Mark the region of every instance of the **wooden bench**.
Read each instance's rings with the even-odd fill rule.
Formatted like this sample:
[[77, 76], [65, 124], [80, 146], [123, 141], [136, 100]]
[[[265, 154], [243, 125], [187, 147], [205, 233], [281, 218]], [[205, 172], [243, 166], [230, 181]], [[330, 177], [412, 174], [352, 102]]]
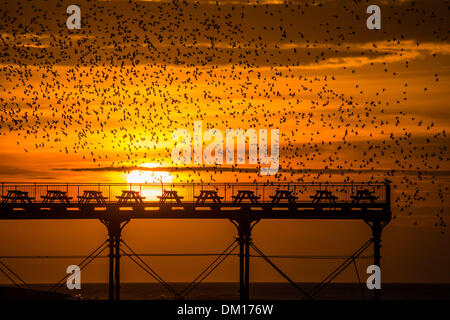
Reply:
[[97, 203], [102, 204], [106, 204], [106, 200], [109, 198], [103, 196], [101, 191], [85, 190], [82, 196], [78, 196], [79, 202], [81, 204], [87, 204], [91, 202], [91, 200], [96, 202]]
[[116, 196], [116, 197], [118, 200], [118, 204], [125, 204], [129, 202], [130, 201], [134, 202], [138, 204], [143, 204], [143, 199], [145, 199], [145, 197], [142, 197], [138, 191], [127, 190], [123, 190], [121, 196]]
[[222, 203], [222, 201], [221, 201], [224, 197], [218, 195], [217, 191], [211, 190], [201, 190], [200, 193], [200, 195], [193, 197], [196, 199], [195, 203], [197, 204], [201, 204], [205, 203], [209, 200], [210, 200], [214, 203]]
[[321, 200], [327, 200], [331, 203], [335, 203], [337, 199], [337, 197], [333, 195], [332, 196], [332, 192], [327, 190], [317, 190], [315, 195], [309, 197], [314, 201], [311, 202], [315, 203], [319, 203], [323, 201]]
[[292, 191], [286, 190], [276, 190], [276, 194], [274, 196], [270, 196], [271, 200], [272, 198], [272, 203], [279, 203], [284, 200], [288, 200], [286, 201], [291, 204], [295, 204], [298, 197], [294, 196], [292, 193]]
[[260, 198], [260, 197], [255, 195], [254, 191], [244, 190], [239, 190], [237, 195], [236, 196], [232, 196], [233, 200], [233, 203], [237, 203], [235, 204], [241, 203], [245, 200], [249, 200], [251, 204], [252, 203], [258, 203]]
[[31, 203], [34, 198], [28, 196], [28, 192], [21, 191], [17, 190], [8, 190], [8, 191], [6, 196], [2, 196], [2, 203], [18, 203], [16, 202], [25, 203]]
[[163, 190], [163, 192], [162, 196], [156, 196], [161, 200], [158, 202], [163, 203], [167, 203], [167, 200], [171, 200], [169, 201], [175, 200], [177, 204], [181, 204], [182, 203], [181, 199], [185, 198], [184, 197], [178, 195], [177, 191], [169, 190]]
[[367, 189], [361, 189], [363, 190], [358, 190], [356, 191], [356, 195], [351, 196], [353, 204], [354, 203], [359, 203], [362, 201], [375, 202], [379, 197], [373, 195], [373, 193]]
[[66, 192], [61, 191], [57, 190], [48, 190], [46, 196], [41, 196], [42, 200], [43, 198], [43, 203], [55, 203], [53, 202], [58, 201], [61, 203], [69, 204], [72, 197], [68, 197]]

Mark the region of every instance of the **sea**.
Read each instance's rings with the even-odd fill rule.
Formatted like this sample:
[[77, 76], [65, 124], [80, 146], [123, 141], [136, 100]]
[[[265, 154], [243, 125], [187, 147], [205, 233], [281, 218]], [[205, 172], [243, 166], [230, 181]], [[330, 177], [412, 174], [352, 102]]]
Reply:
[[[312, 298], [319, 300], [373, 300], [373, 291], [369, 290], [364, 283], [329, 283], [320, 290], [316, 290], [319, 284], [315, 283], [298, 283], [299, 290], [289, 283], [250, 283], [250, 298], [265, 300], [303, 300], [306, 296], [300, 291], [312, 292], [316, 291]], [[450, 284], [410, 283], [382, 283], [382, 300], [450, 300]], [[188, 287], [190, 283], [168, 283], [173, 291], [158, 283], [121, 283], [120, 294], [122, 300], [172, 300], [176, 298], [172, 291], [180, 293]], [[208, 282], [200, 284], [182, 298], [186, 300], [239, 300], [239, 283], [216, 283]], [[88, 283], [81, 285], [81, 289], [68, 290], [65, 284], [56, 291], [62, 294], [61, 298], [85, 299], [90, 300], [108, 300], [108, 285], [104, 283]], [[51, 284], [33, 284], [32, 289], [42, 293], [52, 288]], [[4, 285], [0, 287], [0, 299], [15, 298], [9, 292], [8, 287]], [[21, 299], [16, 290], [16, 298]]]

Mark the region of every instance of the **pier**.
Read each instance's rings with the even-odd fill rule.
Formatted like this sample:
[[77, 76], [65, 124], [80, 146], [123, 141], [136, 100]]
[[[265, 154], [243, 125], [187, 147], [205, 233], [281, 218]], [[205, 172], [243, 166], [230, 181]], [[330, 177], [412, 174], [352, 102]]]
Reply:
[[[109, 300], [120, 300], [120, 259], [125, 256], [130, 258], [170, 291], [175, 298], [182, 299], [202, 281], [226, 258], [238, 248], [240, 300], [249, 300], [251, 249], [255, 252], [297, 289], [303, 298], [310, 299], [371, 246], [373, 250], [373, 265], [381, 266], [381, 242], [382, 230], [391, 220], [390, 196], [391, 192], [390, 182], [386, 181], [377, 183], [181, 183], [159, 184], [125, 184], [83, 183], [85, 184], [1, 183], [0, 223], [10, 220], [90, 219], [97, 220], [105, 225], [107, 233], [106, 241], [92, 253], [84, 259], [79, 267], [84, 268], [104, 251], [108, 251], [109, 267]], [[252, 231], [258, 223], [265, 219], [297, 220], [301, 219], [330, 220], [362, 220], [370, 227], [370, 239], [351, 255], [312, 292], [307, 292], [303, 289], [278, 267], [252, 241]], [[236, 237], [228, 247], [182, 292], [177, 292], [128, 246], [122, 237], [122, 231], [132, 219], [222, 219], [230, 221], [236, 228]], [[381, 296], [381, 290], [374, 289], [374, 299], [379, 300]], [[65, 282], [66, 277], [54, 286], [54, 291]], [[5, 264], [1, 263], [0, 269], [5, 275], [9, 270], [1, 269]]]

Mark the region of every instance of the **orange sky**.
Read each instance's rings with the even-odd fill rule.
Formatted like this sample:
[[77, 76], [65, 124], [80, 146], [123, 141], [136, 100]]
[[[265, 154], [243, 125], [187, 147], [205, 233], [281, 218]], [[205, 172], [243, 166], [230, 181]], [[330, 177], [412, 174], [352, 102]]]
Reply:
[[[127, 174], [116, 167], [131, 167], [147, 163], [171, 166], [172, 131], [179, 128], [193, 129], [193, 121], [202, 120], [204, 128], [278, 128], [280, 132], [280, 164], [283, 169], [276, 177], [262, 178], [253, 173], [232, 175], [201, 170], [172, 173], [173, 181], [254, 181], [343, 180], [347, 178], [358, 181], [381, 180], [388, 176], [394, 183], [394, 221], [386, 228], [383, 261], [386, 265], [386, 281], [449, 282], [450, 261], [441, 254], [450, 251], [449, 233], [439, 223], [448, 217], [449, 158], [447, 149], [450, 112], [448, 107], [449, 55], [447, 6], [442, 1], [419, 1], [379, 2], [382, 12], [382, 30], [372, 32], [365, 27], [366, 5], [328, 1], [292, 1], [284, 4], [273, 1], [261, 1], [249, 4], [239, 1], [169, 3], [164, 1], [113, 1], [81, 2], [82, 29], [69, 32], [65, 26], [67, 1], [32, 2], [8, 1], [1, 8], [0, 62], [0, 181], [98, 182], [126, 182]], [[3, 222], [0, 226], [1, 244], [20, 238], [11, 245], [0, 245], [1, 254], [31, 254], [65, 250], [66, 254], [86, 253], [105, 236], [99, 223], [31, 222], [20, 224]], [[348, 254], [369, 235], [367, 227], [325, 223], [283, 223], [283, 237], [266, 233], [282, 222], [255, 228], [257, 242], [269, 250], [296, 253], [310, 250], [323, 254], [335, 253], [336, 238], [343, 240], [342, 251]], [[191, 223], [162, 221], [155, 225], [148, 222], [131, 223], [125, 234], [142, 251], [199, 250], [205, 238], [212, 239], [207, 245], [219, 250], [235, 234], [230, 225], [206, 222]], [[292, 264], [290, 272], [303, 275], [300, 281], [318, 281], [320, 268], [310, 262]], [[297, 169], [364, 169], [364, 174], [324, 175], [293, 173]], [[58, 267], [40, 268], [29, 277], [36, 281], [47, 281]], [[173, 262], [160, 260], [160, 267], [172, 278], [180, 277]], [[144, 281], [143, 277], [130, 266], [124, 278], [130, 281]], [[227, 266], [218, 280], [233, 281], [234, 266]], [[99, 266], [88, 278], [93, 282], [107, 279]], [[52, 239], [64, 236], [68, 243], [54, 245]], [[426, 200], [410, 202], [416, 192]], [[438, 264], [440, 272], [428, 272], [433, 263]], [[275, 282], [276, 277], [266, 279], [261, 265], [260, 278]], [[392, 177], [389, 170], [411, 170], [397, 173]], [[77, 231], [81, 227], [85, 231], [81, 240]], [[31, 268], [18, 262], [16, 268]], [[196, 262], [189, 262], [189, 268], [195, 269]], [[341, 279], [353, 280], [351, 273]], [[425, 172], [419, 179], [417, 171]], [[319, 234], [322, 240], [313, 240]]]

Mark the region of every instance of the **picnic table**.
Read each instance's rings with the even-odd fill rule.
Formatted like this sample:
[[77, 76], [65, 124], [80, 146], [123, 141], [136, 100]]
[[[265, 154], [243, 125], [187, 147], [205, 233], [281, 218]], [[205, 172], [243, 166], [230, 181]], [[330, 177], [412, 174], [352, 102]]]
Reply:
[[196, 198], [195, 204], [202, 204], [209, 200], [210, 200], [214, 203], [222, 203], [221, 199], [225, 198], [218, 195], [217, 191], [211, 190], [201, 190], [199, 195], [193, 197]]
[[166, 203], [167, 200], [170, 200], [172, 203], [172, 200], [175, 200], [177, 204], [182, 204], [181, 199], [185, 198], [184, 197], [178, 195], [177, 191], [169, 190], [163, 190], [163, 192], [162, 196], [156, 196], [160, 199], [159, 203]]
[[61, 191], [57, 190], [47, 190], [47, 192], [46, 196], [41, 196], [42, 199], [43, 197], [43, 203], [55, 203], [53, 202], [58, 201], [61, 203], [69, 204], [72, 197], [68, 197], [66, 192]]
[[372, 192], [367, 189], [361, 189], [356, 191], [356, 195], [352, 196], [351, 196], [353, 204], [354, 203], [359, 203], [362, 201], [375, 202], [378, 198], [378, 197], [373, 195], [373, 192]]
[[337, 197], [332, 195], [332, 192], [328, 190], [316, 190], [316, 194], [310, 197], [313, 201], [311, 202], [316, 203], [322, 202], [322, 200], [325, 200], [330, 202], [331, 203], [335, 203]]
[[95, 201], [97, 203], [102, 204], [106, 204], [106, 200], [109, 198], [103, 196], [101, 191], [87, 190], [85, 190], [82, 196], [78, 196], [79, 202], [81, 204], [87, 204], [91, 202], [91, 201]]
[[138, 191], [127, 190], [123, 190], [121, 196], [116, 196], [116, 197], [118, 200], [118, 204], [125, 204], [129, 202], [129, 201], [134, 202], [139, 204], [143, 204], [143, 199], [145, 199], [145, 197], [142, 197]]
[[277, 188], [275, 195], [269, 197], [272, 198], [272, 203], [279, 203], [284, 200], [288, 200], [286, 201], [291, 204], [295, 204], [298, 197], [294, 196], [292, 193], [292, 191], [286, 190], [279, 190]]
[[260, 197], [256, 196], [254, 192], [255, 191], [243, 190], [239, 190], [237, 195], [236, 196], [232, 196], [233, 200], [233, 203], [241, 203], [245, 200], [249, 200], [252, 203], [258, 203]]
[[28, 192], [21, 191], [17, 190], [8, 190], [6, 196], [2, 196], [2, 203], [15, 203], [19, 202], [24, 203], [31, 203], [33, 198], [28, 196]]

